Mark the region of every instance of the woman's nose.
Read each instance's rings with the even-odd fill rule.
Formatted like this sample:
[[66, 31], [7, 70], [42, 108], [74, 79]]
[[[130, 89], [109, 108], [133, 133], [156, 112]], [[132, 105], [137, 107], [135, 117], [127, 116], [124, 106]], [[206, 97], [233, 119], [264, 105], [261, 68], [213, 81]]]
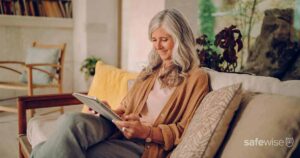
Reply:
[[162, 45], [160, 41], [156, 42], [156, 45], [155, 46], [157, 50], [162, 49]]

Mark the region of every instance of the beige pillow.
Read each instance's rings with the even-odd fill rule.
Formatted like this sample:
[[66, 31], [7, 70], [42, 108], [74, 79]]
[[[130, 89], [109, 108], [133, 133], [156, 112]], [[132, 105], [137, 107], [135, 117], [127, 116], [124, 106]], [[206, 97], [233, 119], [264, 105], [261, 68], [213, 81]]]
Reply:
[[220, 145], [226, 133], [229, 124], [232, 118], [234, 113], [238, 107], [241, 99], [240, 90], [241, 84], [237, 84], [230, 86], [208, 93], [205, 97], [196, 111], [182, 139], [181, 143], [176, 147], [170, 157], [177, 158], [190, 158], [213, 157]]
[[279, 79], [271, 77], [263, 76], [259, 76], [233, 73], [219, 72], [206, 68], [204, 69], [209, 73], [209, 78], [210, 82], [209, 83], [212, 90], [216, 90], [220, 88], [221, 87], [223, 87], [238, 83], [242, 83], [242, 89], [245, 90], [253, 92], [266, 93], [278, 94], [287, 96], [291, 96], [300, 97], [300, 80], [296, 80], [280, 81]]
[[241, 104], [240, 111], [237, 117], [236, 121], [234, 121], [233, 128], [229, 133], [228, 139], [224, 145], [223, 151], [220, 151], [220, 157], [225, 158], [239, 157], [248, 158], [258, 157], [265, 158], [283, 158], [290, 157], [293, 152], [299, 143], [300, 135], [300, 98], [283, 96], [282, 95], [266, 94], [259, 94], [251, 97], [248, 102]]

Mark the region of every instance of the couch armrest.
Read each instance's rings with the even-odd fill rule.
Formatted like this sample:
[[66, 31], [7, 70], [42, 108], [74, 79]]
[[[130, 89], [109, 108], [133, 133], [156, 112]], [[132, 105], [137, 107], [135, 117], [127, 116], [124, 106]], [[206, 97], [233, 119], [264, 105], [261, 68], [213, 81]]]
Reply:
[[56, 107], [74, 105], [79, 104], [83, 104], [70, 93], [68, 94], [58, 94], [46, 95], [26, 96], [18, 97], [18, 119], [19, 135], [26, 135], [27, 122], [26, 111], [26, 110], [31, 109], [41, 108]]

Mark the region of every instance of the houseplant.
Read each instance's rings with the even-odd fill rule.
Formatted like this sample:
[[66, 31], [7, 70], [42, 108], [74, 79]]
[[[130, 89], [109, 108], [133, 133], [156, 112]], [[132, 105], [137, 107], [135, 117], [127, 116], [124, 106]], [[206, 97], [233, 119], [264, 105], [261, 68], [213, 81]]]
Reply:
[[[215, 39], [214, 43], [211, 42], [205, 34], [201, 36], [196, 39], [196, 43], [199, 47], [200, 46], [197, 50], [198, 56], [200, 60], [201, 66], [207, 67], [213, 69], [217, 71], [226, 72], [235, 72], [235, 70], [237, 66], [237, 54], [243, 47], [242, 36], [240, 30], [235, 27], [237, 26], [231, 25], [230, 27], [226, 27], [218, 33], [215, 37]], [[222, 53], [219, 52], [222, 51]]]
[[102, 61], [101, 58], [96, 57], [94, 56], [90, 56], [92, 57], [87, 57], [83, 62], [81, 66], [80, 71], [84, 73], [85, 75], [86, 80], [90, 77], [95, 75], [95, 68], [96, 64], [98, 61]]

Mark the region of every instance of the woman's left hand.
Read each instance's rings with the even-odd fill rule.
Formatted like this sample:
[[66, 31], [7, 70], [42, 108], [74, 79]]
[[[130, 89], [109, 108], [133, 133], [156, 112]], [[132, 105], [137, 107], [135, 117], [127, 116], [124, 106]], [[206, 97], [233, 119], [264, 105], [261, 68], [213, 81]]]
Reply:
[[150, 128], [144, 125], [140, 122], [140, 118], [139, 116], [134, 114], [129, 114], [131, 115], [125, 115], [123, 116], [124, 120], [120, 121], [115, 120], [113, 121], [114, 123], [120, 130], [127, 139], [136, 138], [145, 139], [148, 135], [150, 131]]

